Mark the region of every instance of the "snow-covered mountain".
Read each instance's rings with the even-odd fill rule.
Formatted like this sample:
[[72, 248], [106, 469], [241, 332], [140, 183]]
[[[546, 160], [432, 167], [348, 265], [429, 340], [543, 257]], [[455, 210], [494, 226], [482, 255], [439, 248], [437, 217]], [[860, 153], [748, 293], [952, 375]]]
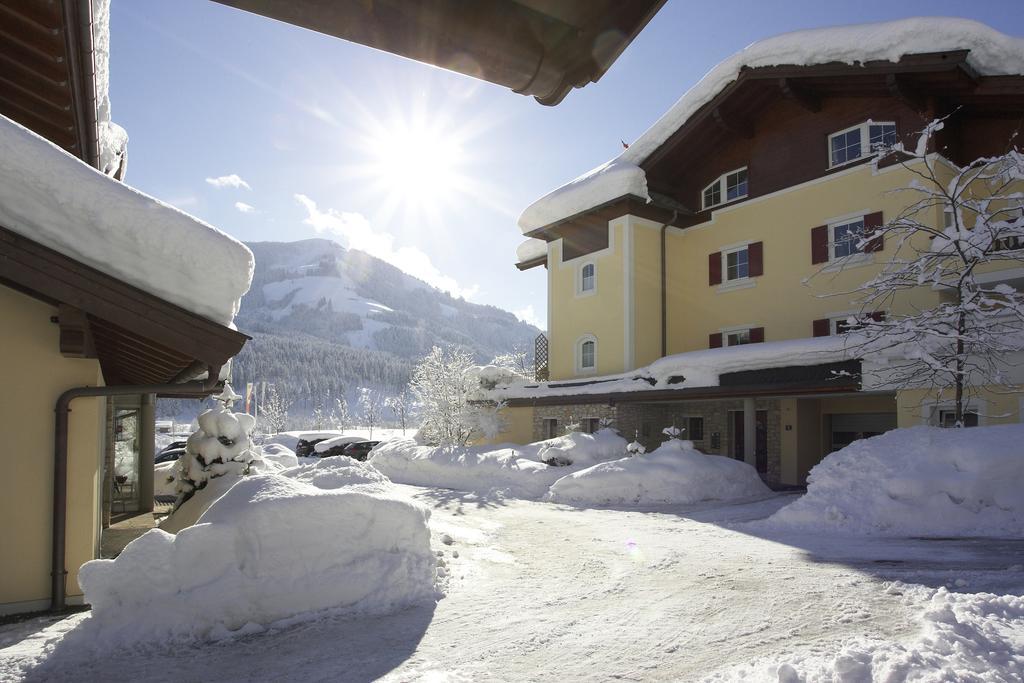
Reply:
[[350, 394], [356, 386], [376, 386], [387, 392], [403, 387], [413, 364], [435, 345], [458, 345], [470, 350], [481, 363], [516, 348], [530, 350], [539, 331], [506, 311], [457, 299], [364, 252], [347, 249], [328, 239], [311, 239], [294, 242], [249, 242], [257, 261], [251, 290], [244, 296], [236, 322], [239, 329], [253, 336], [233, 365], [235, 383], [260, 380], [290, 386], [295, 399], [301, 403], [324, 392]]

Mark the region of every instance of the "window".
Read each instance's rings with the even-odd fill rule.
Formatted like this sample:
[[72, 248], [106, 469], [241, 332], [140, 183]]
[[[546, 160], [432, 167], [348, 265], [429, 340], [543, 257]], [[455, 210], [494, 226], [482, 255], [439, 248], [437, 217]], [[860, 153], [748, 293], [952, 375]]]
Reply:
[[704, 438], [704, 421], [703, 417], [690, 417], [686, 419], [687, 431], [684, 437], [692, 441], [702, 441]]
[[860, 242], [864, 233], [864, 221], [863, 217], [855, 220], [830, 226], [830, 239], [831, 245], [830, 252], [832, 261], [844, 258], [854, 254], [863, 253], [863, 248]]
[[725, 276], [725, 280], [730, 281], [749, 277], [749, 254], [747, 246], [741, 248], [729, 251], [723, 253]]
[[746, 197], [748, 193], [748, 173], [745, 167], [722, 175], [704, 189], [702, 195], [702, 208], [707, 209], [728, 202]]
[[[956, 422], [956, 415], [955, 410], [939, 410], [939, 426], [945, 428], [951, 428], [955, 426]], [[964, 427], [975, 427], [979, 425], [978, 414], [975, 410], [965, 410], [963, 415]]]
[[600, 428], [600, 418], [584, 418], [582, 421], [582, 426], [585, 433], [592, 434], [596, 433]]
[[829, 167], [836, 167], [863, 158], [876, 151], [894, 145], [897, 140], [895, 122], [873, 122], [869, 121], [833, 134], [829, 136]]
[[596, 368], [596, 347], [597, 343], [596, 338], [592, 335], [586, 335], [577, 340], [575, 353], [577, 373], [586, 373], [593, 372]]
[[544, 439], [551, 439], [558, 436], [558, 422], [557, 418], [546, 418], [544, 421]]
[[725, 337], [727, 346], [734, 346], [747, 344], [751, 343], [750, 329], [746, 330], [739, 330], [732, 332], [726, 333]]
[[589, 263], [582, 266], [580, 277], [580, 293], [592, 292], [595, 290], [596, 278], [596, 268], [594, 264]]

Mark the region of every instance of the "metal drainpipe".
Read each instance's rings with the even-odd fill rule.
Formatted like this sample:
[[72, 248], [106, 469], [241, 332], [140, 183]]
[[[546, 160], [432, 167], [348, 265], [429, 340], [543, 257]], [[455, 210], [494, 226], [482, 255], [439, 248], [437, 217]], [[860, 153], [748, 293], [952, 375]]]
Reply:
[[662, 225], [660, 232], [661, 288], [661, 357], [667, 356], [667, 268], [666, 245], [666, 237], [667, 227], [678, 219], [678, 210], [673, 210], [673, 214], [670, 220]]
[[151, 393], [165, 395], [177, 395], [212, 394], [217, 388], [220, 368], [209, 368], [207, 380], [176, 384], [130, 385], [100, 387], [90, 386], [71, 388], [60, 395], [56, 402], [54, 466], [54, 494], [52, 527], [51, 612], [63, 611], [66, 606], [66, 581], [67, 571], [65, 566], [66, 546], [68, 429], [69, 422], [70, 404], [75, 398], [121, 396]]

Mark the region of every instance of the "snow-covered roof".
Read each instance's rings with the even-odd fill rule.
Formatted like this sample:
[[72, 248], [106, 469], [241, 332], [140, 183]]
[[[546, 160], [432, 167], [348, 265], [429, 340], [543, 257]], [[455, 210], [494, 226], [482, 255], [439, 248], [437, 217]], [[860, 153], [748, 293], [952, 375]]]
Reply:
[[783, 34], [754, 43], [717, 65], [679, 99], [674, 106], [617, 158], [552, 191], [526, 208], [517, 222], [524, 234], [631, 193], [647, 199], [645, 174], [639, 166], [695, 113], [737, 78], [742, 68], [784, 65], [808, 66], [836, 62], [852, 65], [869, 61], [897, 61], [904, 55], [968, 49], [967, 63], [982, 75], [1024, 75], [1024, 39], [1007, 35], [979, 22], [959, 18], [921, 17], [887, 22], [804, 30]]
[[517, 258], [517, 263], [523, 263], [547, 257], [547, 243], [542, 240], [534, 238], [528, 238], [519, 245], [516, 252]]
[[851, 341], [842, 335], [751, 344], [687, 352], [664, 357], [647, 366], [622, 374], [557, 381], [546, 383], [516, 382], [479, 392], [479, 397], [484, 400], [525, 399], [558, 396], [573, 396], [668, 389], [677, 390], [719, 386], [720, 375], [736, 372], [784, 367], [817, 365], [838, 362], [851, 359], [847, 349], [852, 347]]
[[49, 248], [201, 316], [230, 326], [253, 275], [253, 254], [242, 243], [202, 221], [107, 176], [10, 119], [0, 115], [0, 225]]

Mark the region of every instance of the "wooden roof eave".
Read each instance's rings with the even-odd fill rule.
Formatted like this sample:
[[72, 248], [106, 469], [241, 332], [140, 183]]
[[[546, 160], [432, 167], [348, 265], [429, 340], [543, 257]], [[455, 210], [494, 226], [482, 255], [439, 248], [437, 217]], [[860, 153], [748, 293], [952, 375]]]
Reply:
[[188, 311], [0, 226], [0, 281], [36, 298], [54, 304], [64, 304], [85, 313], [92, 323], [93, 342], [106, 374], [109, 368], [116, 368], [118, 382], [139, 383], [156, 378], [168, 381], [183, 374], [190, 366], [221, 367], [239, 352], [249, 336]]

